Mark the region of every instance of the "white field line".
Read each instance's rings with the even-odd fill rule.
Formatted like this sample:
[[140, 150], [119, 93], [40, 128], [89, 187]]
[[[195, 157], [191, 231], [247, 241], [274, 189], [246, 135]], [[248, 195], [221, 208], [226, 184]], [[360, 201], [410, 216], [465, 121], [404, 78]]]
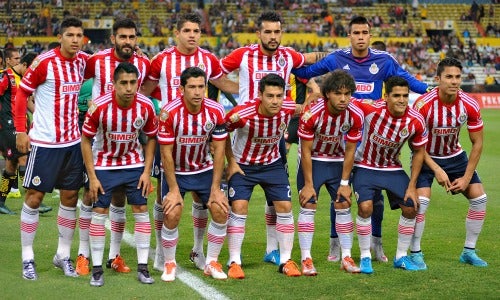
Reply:
[[[209, 300], [229, 300], [229, 298], [213, 287], [207, 284], [203, 281], [189, 272], [182, 269], [181, 267], [177, 266], [176, 271], [176, 278], [188, 286], [199, 294], [202, 298]], [[123, 237], [123, 241], [129, 246], [134, 248], [136, 247], [135, 242], [133, 235], [127, 231], [125, 231]], [[150, 260], [154, 261], [155, 249], [150, 248], [149, 255]], [[105, 222], [105, 227], [110, 231], [110, 223], [109, 219]]]

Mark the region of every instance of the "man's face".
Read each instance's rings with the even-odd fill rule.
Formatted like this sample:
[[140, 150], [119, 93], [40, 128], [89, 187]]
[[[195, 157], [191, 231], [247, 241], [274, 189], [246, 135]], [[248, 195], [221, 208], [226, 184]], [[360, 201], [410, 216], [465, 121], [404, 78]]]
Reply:
[[259, 97], [261, 101], [258, 111], [261, 114], [268, 117], [275, 115], [281, 110], [284, 98], [284, 88], [277, 86], [266, 86], [263, 92], [259, 92]]
[[445, 95], [452, 96], [456, 95], [461, 85], [462, 79], [462, 73], [460, 68], [452, 66], [446, 66], [440, 76], [436, 76], [435, 78], [439, 86], [439, 90], [440, 94]]
[[206, 83], [204, 77], [200, 76], [201, 77], [192, 77], [188, 79], [185, 86], [180, 86], [180, 89], [183, 94], [184, 103], [188, 108], [191, 112], [197, 112], [201, 107], [204, 98], [206, 87]]
[[198, 47], [201, 36], [201, 31], [200, 26], [196, 23], [189, 22], [185, 22], [179, 32], [177, 29], [175, 32], [178, 42], [177, 48], [183, 53], [190, 53]]
[[119, 74], [119, 75], [117, 80], [113, 82], [115, 93], [116, 99], [121, 107], [129, 107], [134, 99], [136, 95], [138, 87], [138, 79], [136, 73], [129, 73], [123, 72]]
[[370, 29], [368, 24], [353, 24], [351, 28], [351, 33], [350, 31], [349, 35], [351, 46], [355, 51], [364, 51], [369, 48], [371, 38]]
[[333, 91], [328, 92], [326, 95], [327, 106], [330, 113], [334, 114], [338, 114], [346, 110], [350, 101], [351, 96], [352, 94], [350, 90], [346, 88], [340, 88], [339, 90]]
[[405, 112], [408, 106], [409, 96], [409, 88], [401, 86], [394, 86], [392, 90], [388, 95], [386, 93], [385, 99], [389, 112], [394, 116], [398, 117], [404, 115]]
[[277, 22], [263, 21], [261, 27], [257, 33], [258, 38], [259, 38], [262, 48], [268, 51], [273, 52], [280, 46], [282, 34], [281, 23]]
[[81, 49], [84, 35], [82, 27], [71, 27], [73, 26], [67, 28], [63, 33], [58, 35], [58, 40], [60, 44], [61, 48], [61, 53], [64, 57], [71, 58], [75, 56], [77, 52]]
[[21, 59], [20, 54], [18, 51], [14, 51], [13, 53], [12, 51], [12, 55], [10, 58], [6, 58], [6, 66], [7, 68], [11, 68], [19, 64]]
[[111, 41], [114, 45], [115, 51], [115, 55], [119, 58], [123, 60], [127, 60], [131, 58], [135, 50], [136, 45], [137, 41], [137, 37], [136, 32], [134, 28], [118, 28], [116, 34], [111, 36]]

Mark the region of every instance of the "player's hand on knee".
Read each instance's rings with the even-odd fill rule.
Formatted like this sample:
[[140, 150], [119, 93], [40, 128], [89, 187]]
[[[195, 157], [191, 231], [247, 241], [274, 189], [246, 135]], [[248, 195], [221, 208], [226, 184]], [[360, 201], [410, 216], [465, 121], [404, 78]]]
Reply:
[[220, 208], [224, 214], [228, 214], [229, 208], [228, 200], [224, 193], [219, 189], [212, 189], [209, 199], [207, 203], [207, 207], [211, 210], [216, 209], [216, 207]]
[[183, 206], [183, 199], [180, 193], [181, 192], [172, 192], [170, 191], [164, 196], [162, 204], [164, 213], [166, 215], [170, 214], [177, 206]]
[[317, 195], [315, 189], [314, 191], [314, 187], [307, 185], [305, 185], [299, 192], [299, 200], [301, 207], [305, 207], [305, 205], [313, 198], [315, 204], [317, 201]]

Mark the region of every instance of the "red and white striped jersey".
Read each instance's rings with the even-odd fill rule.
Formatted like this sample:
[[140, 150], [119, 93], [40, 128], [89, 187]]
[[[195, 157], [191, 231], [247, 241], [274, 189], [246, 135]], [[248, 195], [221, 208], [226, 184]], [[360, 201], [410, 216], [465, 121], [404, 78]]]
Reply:
[[422, 114], [429, 132], [429, 141], [427, 144], [426, 149], [430, 156], [443, 158], [452, 157], [460, 154], [463, 150], [459, 142], [459, 135], [462, 125], [467, 124], [467, 128], [469, 132], [479, 131], [483, 129], [483, 123], [480, 112], [480, 108], [476, 100], [462, 91], [458, 91], [456, 100], [451, 104], [445, 104], [439, 98], [439, 88], [436, 88], [431, 91], [421, 96], [414, 104], [414, 108]]
[[364, 124], [362, 140], [355, 153], [355, 165], [361, 167], [380, 170], [402, 170], [402, 165], [399, 159], [402, 146], [407, 141], [414, 148], [424, 147], [427, 142], [427, 130], [422, 116], [412, 108], [408, 107], [405, 113], [402, 117], [394, 117], [388, 112], [386, 101], [380, 101], [369, 103], [358, 101], [354, 103], [360, 107], [364, 115]]
[[[305, 61], [304, 55], [296, 51], [293, 48], [280, 46], [272, 56], [267, 56], [262, 52], [259, 44], [255, 44], [243, 47], [235, 50], [221, 60], [221, 65], [222, 69], [225, 73], [229, 73], [239, 68], [239, 102], [240, 104], [258, 97], [258, 87], [260, 79], [271, 73], [277, 74], [283, 78], [287, 84], [290, 82], [290, 76], [292, 68], [297, 68], [302, 66]], [[289, 98], [291, 89], [288, 84], [286, 90], [286, 94]]]
[[111, 91], [95, 99], [94, 104], [89, 107], [82, 129], [84, 135], [90, 138], [95, 138], [92, 147], [95, 169], [119, 169], [140, 167], [144, 165], [144, 159], [143, 150], [138, 138], [141, 131], [150, 137], [155, 137], [157, 133], [158, 123], [153, 105], [149, 99], [143, 95], [138, 93], [132, 104], [129, 108], [123, 108], [119, 106], [115, 98], [115, 92]]
[[179, 52], [175, 46], [164, 50], [157, 54], [151, 61], [151, 70], [148, 78], [151, 80], [158, 81], [158, 86], [161, 92], [161, 105], [162, 107], [169, 102], [181, 96], [179, 88], [180, 86], [180, 78], [182, 71], [189, 67], [200, 67], [207, 75], [207, 79], [217, 79], [223, 75], [219, 61], [215, 55], [208, 51], [199, 47], [197, 51], [190, 55], [186, 55]]
[[[109, 48], [96, 53], [89, 58], [85, 71], [85, 79], [94, 78], [92, 90], [92, 99], [94, 99], [112, 90], [113, 90], [113, 76], [115, 68], [119, 63], [124, 62], [114, 55], [114, 48]], [[136, 66], [139, 71], [138, 82], [140, 87], [150, 71], [150, 63], [147, 57], [138, 55], [134, 52], [133, 56], [128, 61]]]
[[[78, 97], [80, 89], [84, 76], [84, 71], [88, 57], [85, 52], [79, 51], [74, 58], [69, 59], [62, 56], [60, 52], [60, 48], [56, 48], [40, 55], [35, 59], [23, 77], [19, 88], [31, 93], [34, 92], [34, 100], [36, 107], [33, 117], [33, 121], [29, 133], [31, 144], [46, 147], [66, 147], [80, 142], [80, 132], [78, 124]], [[18, 124], [16, 120], [16, 128], [21, 128], [23, 124]]]
[[306, 140], [313, 141], [311, 159], [325, 161], [343, 161], [345, 152], [345, 146], [344, 139], [350, 142], [356, 142], [360, 141], [362, 128], [364, 119], [362, 111], [353, 103], [349, 103], [348, 108], [344, 111], [337, 115], [332, 115], [328, 110], [326, 104], [326, 100], [321, 99], [302, 114], [299, 122], [298, 135], [301, 140]]
[[208, 98], [204, 99], [199, 113], [195, 114], [190, 113], [187, 108], [182, 97], [174, 100], [163, 107], [160, 113], [160, 122], [158, 134], [158, 141], [160, 145], [164, 145], [173, 144], [173, 157], [175, 164], [175, 170], [176, 174], [191, 174], [200, 173], [213, 168], [213, 161], [209, 152], [210, 148], [209, 144], [210, 140], [218, 141], [225, 140], [227, 137], [224, 120], [225, 111], [223, 105]]
[[232, 109], [226, 116], [226, 124], [228, 131], [234, 131], [232, 146], [233, 152], [236, 162], [246, 165], [268, 165], [280, 159], [279, 148], [279, 143], [287, 127], [288, 122], [295, 113], [296, 103], [292, 101], [285, 100], [280, 111], [275, 115], [271, 117], [264, 116], [258, 113], [258, 109], [261, 102], [258, 98], [253, 101], [248, 101]]

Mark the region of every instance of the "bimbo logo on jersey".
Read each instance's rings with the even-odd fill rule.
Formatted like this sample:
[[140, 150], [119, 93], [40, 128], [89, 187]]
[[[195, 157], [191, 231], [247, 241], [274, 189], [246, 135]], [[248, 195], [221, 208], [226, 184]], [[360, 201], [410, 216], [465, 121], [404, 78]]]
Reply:
[[174, 87], [172, 88], [180, 86], [180, 81], [181, 83], [180, 77], [176, 76], [178, 77], [173, 77], [171, 80], [171, 87]]
[[108, 139], [118, 143], [128, 142], [133, 141], [137, 138], [138, 134], [137, 132], [109, 132], [106, 134]]
[[195, 145], [202, 144], [206, 142], [208, 138], [207, 136], [179, 136], [177, 139], [178, 143], [186, 145]]
[[107, 82], [106, 84], [105, 82], [104, 88], [106, 92], [112, 91], [113, 89], [113, 82]]
[[386, 148], [392, 148], [396, 149], [399, 148], [400, 144], [400, 143], [390, 140], [384, 138], [378, 135], [374, 134], [372, 134], [371, 139], [373, 142], [373, 143]]
[[374, 88], [374, 83], [372, 82], [368, 83], [364, 82], [356, 82], [356, 93], [365, 94], [369, 94], [373, 92]]
[[254, 80], [259, 81], [266, 76], [270, 74], [274, 74], [278, 75], [283, 78], [285, 78], [285, 76], [283, 72], [263, 70], [259, 70], [255, 72], [254, 73]]
[[66, 82], [60, 85], [60, 93], [63, 94], [78, 94], [80, 90], [81, 84], [81, 83], [70, 82]]
[[435, 127], [437, 128], [433, 128], [432, 131], [433, 135], [445, 136], [450, 135], [455, 135], [459, 132], [459, 128], [451, 128]]
[[275, 144], [280, 141], [281, 137], [282, 136], [275, 136], [273, 137], [265, 137], [267, 138], [261, 137], [255, 137], [251, 140], [255, 143], [268, 145], [272, 145]]
[[336, 144], [342, 141], [342, 136], [327, 135], [323, 134], [318, 134], [317, 136], [320, 141], [327, 143], [334, 143]]

